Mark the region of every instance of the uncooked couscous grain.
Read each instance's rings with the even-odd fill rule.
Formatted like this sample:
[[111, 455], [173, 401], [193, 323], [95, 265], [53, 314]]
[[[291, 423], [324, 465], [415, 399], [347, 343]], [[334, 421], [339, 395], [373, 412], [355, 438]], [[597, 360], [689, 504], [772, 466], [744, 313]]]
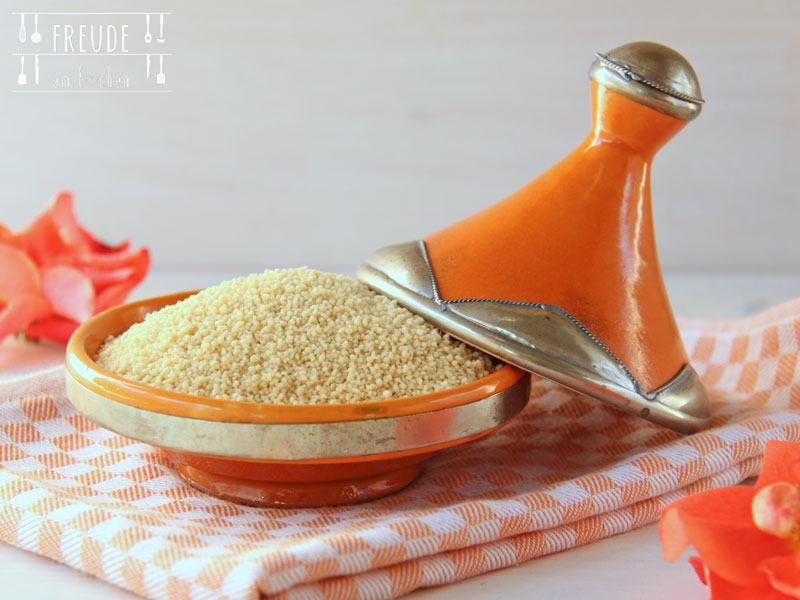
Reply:
[[268, 271], [224, 282], [151, 314], [119, 336], [107, 339], [96, 358], [99, 365], [120, 376], [162, 389], [213, 398], [283, 404], [345, 403], [412, 396], [461, 385], [482, 377], [498, 369], [490, 357], [440, 332], [425, 320], [350, 277], [302, 268]]

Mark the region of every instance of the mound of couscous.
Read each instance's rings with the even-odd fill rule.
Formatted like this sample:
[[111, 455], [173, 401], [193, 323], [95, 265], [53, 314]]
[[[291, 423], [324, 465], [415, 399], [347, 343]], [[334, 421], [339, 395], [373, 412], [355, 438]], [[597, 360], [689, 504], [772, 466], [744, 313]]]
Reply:
[[123, 377], [162, 389], [213, 398], [270, 403], [297, 404], [346, 403], [412, 396], [461, 385], [485, 376], [498, 368], [488, 356], [440, 332], [425, 320], [350, 277], [302, 268], [269, 271], [225, 282], [151, 314], [119, 336], [107, 339], [95, 359], [99, 365]]

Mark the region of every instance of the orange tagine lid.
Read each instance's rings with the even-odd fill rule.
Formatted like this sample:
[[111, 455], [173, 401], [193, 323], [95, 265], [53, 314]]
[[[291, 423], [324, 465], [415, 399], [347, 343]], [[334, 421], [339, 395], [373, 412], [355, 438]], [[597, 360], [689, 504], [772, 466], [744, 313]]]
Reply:
[[358, 269], [359, 278], [454, 336], [501, 359], [629, 412], [680, 431], [691, 432], [706, 428], [711, 420], [707, 392], [689, 362], [667, 297], [656, 250], [650, 195], [651, 164], [656, 152], [699, 113], [704, 103], [696, 74], [687, 60], [669, 47], [649, 42], [635, 42], [598, 54], [590, 70], [593, 121], [589, 135], [560, 162], [516, 192], [476, 214], [421, 239], [376, 250]]

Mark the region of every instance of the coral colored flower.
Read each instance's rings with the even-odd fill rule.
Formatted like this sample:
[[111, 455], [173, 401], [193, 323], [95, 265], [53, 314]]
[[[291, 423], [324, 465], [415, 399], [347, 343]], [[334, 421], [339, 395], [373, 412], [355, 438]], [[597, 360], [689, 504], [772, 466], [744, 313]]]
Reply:
[[769, 441], [765, 446], [763, 466], [755, 487], [737, 486], [700, 492], [673, 502], [662, 509], [659, 534], [665, 559], [673, 563], [690, 544], [700, 555], [689, 559], [699, 577], [708, 587], [713, 600], [772, 600], [800, 598], [800, 466], [800, 443]]
[[29, 337], [66, 342], [80, 323], [92, 315], [122, 302], [133, 288], [144, 278], [149, 266], [149, 254], [146, 248], [131, 248], [128, 242], [115, 247], [105, 245], [96, 239], [76, 221], [72, 194], [61, 191], [31, 223], [16, 234], [0, 223], [0, 341], [9, 334], [23, 330]]

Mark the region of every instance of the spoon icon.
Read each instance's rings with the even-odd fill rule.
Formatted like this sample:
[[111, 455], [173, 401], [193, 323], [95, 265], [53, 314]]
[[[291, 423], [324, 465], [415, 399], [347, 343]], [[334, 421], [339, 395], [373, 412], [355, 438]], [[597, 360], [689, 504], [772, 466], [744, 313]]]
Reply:
[[35, 30], [31, 36], [31, 40], [34, 44], [38, 44], [41, 40], [41, 35], [38, 31], [38, 14], [34, 14], [34, 24]]
[[149, 44], [152, 40], [152, 36], [150, 32], [150, 14], [146, 14], [146, 33], [144, 37], [145, 42]]
[[20, 15], [21, 21], [19, 33], [19, 39], [20, 43], [24, 43], [26, 41], [25, 18], [25, 14], [23, 13]]

